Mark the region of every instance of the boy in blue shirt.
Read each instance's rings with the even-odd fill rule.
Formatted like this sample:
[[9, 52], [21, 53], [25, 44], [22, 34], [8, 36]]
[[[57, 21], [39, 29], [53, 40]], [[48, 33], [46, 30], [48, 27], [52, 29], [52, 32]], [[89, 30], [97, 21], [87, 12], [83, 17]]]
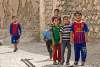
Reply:
[[44, 41], [46, 42], [46, 46], [49, 53], [50, 59], [51, 61], [52, 59], [52, 33], [50, 29], [46, 29], [43, 33]]

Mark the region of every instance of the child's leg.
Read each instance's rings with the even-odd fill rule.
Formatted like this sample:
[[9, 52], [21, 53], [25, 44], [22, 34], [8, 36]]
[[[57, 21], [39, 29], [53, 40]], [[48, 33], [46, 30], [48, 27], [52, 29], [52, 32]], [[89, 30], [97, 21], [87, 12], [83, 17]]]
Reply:
[[81, 49], [81, 54], [82, 62], [85, 62], [86, 61], [87, 51], [86, 47], [86, 43], [84, 44], [83, 45]]
[[18, 43], [14, 44], [14, 48], [16, 49], [17, 48], [17, 44]]
[[48, 40], [46, 43], [47, 49], [49, 53], [50, 59], [52, 59], [52, 54], [51, 43], [52, 45], [51, 40]]
[[70, 63], [69, 62], [71, 55], [71, 46], [70, 41], [67, 41], [67, 49], [68, 47], [67, 59], [66, 63]]
[[14, 52], [16, 52], [18, 48], [17, 47], [19, 41], [16, 36], [12, 36], [12, 43], [14, 46]]
[[16, 52], [18, 50], [17, 45], [17, 43], [14, 43], [14, 51], [12, 52]]
[[50, 48], [50, 59], [52, 59], [52, 48]]
[[61, 52], [62, 56], [61, 54], [62, 58], [62, 65], [65, 61], [64, 56], [66, 45], [66, 41], [62, 41], [62, 48], [61, 50], [62, 54]]
[[80, 58], [80, 49], [79, 45], [81, 44], [74, 44], [74, 48], [75, 54], [75, 62], [77, 62], [77, 64]]
[[50, 40], [46, 41], [46, 46], [49, 53], [50, 50], [50, 45], [49, 41]]
[[57, 46], [55, 44], [53, 47], [53, 61], [56, 62], [57, 58]]
[[50, 40], [50, 59], [52, 59], [52, 40]]
[[61, 54], [61, 44], [59, 44], [58, 47], [58, 60], [60, 63], [62, 59]]

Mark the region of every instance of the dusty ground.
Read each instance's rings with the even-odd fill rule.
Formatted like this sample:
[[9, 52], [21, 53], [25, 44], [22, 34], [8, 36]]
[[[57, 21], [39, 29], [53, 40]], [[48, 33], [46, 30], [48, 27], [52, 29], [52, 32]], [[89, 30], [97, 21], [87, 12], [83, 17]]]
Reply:
[[[87, 43], [88, 55], [86, 64], [91, 65], [93, 65], [90, 67], [99, 67], [100, 65], [100, 42], [98, 41], [96, 42], [91, 42]], [[35, 42], [30, 42], [28, 43], [20, 43], [19, 46], [20, 49], [26, 51], [33, 53], [44, 55], [47, 55], [48, 57], [48, 53], [46, 49], [45, 43]], [[71, 61], [74, 61], [74, 55], [73, 50], [74, 52], [73, 47], [73, 43], [72, 46], [72, 54]], [[63, 66], [59, 66], [48, 65], [46, 66], [44, 67], [61, 67]], [[12, 44], [9, 43], [10, 46]], [[7, 43], [4, 44], [8, 45]], [[67, 54], [67, 49], [66, 52]], [[65, 55], [66, 57], [66, 54]]]

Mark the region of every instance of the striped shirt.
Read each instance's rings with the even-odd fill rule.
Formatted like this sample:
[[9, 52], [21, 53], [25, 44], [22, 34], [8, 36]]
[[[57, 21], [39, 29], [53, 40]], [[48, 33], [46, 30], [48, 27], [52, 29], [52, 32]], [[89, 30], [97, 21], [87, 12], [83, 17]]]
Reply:
[[70, 35], [72, 27], [72, 25], [70, 24], [66, 25], [68, 24], [66, 24], [62, 26], [60, 30], [61, 34], [62, 40], [70, 40]]

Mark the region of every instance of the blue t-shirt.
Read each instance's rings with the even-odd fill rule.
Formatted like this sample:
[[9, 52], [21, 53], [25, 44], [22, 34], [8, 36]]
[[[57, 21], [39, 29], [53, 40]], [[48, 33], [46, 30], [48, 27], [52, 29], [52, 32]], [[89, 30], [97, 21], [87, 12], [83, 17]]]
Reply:
[[50, 31], [44, 31], [43, 34], [44, 39], [49, 40], [53, 39], [52, 38], [52, 32]]

